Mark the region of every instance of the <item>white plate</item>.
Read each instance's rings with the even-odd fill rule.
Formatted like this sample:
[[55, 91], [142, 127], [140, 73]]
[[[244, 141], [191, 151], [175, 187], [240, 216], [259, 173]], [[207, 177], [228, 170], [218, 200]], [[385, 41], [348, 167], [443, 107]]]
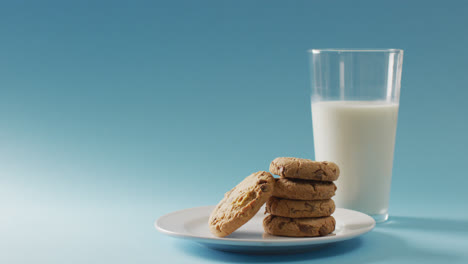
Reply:
[[247, 223], [230, 235], [223, 238], [219, 238], [211, 234], [208, 227], [208, 218], [215, 206], [204, 206], [177, 211], [165, 215], [159, 218], [155, 223], [156, 229], [165, 234], [175, 237], [182, 238], [194, 241], [211, 248], [225, 251], [240, 252], [280, 252], [302, 251], [318, 245], [346, 240], [359, 236], [371, 230], [375, 227], [375, 222], [373, 218], [363, 213], [347, 209], [337, 208], [333, 215], [336, 220], [336, 230], [329, 236], [301, 238], [273, 236], [265, 233], [262, 226], [263, 218], [265, 217], [263, 208]]

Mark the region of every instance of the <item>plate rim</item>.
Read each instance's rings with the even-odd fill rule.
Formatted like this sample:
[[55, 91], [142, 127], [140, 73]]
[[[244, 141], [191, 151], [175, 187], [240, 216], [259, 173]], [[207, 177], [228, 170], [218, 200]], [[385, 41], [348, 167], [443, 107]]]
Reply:
[[322, 244], [342, 241], [354, 238], [362, 235], [370, 231], [375, 228], [376, 224], [375, 220], [368, 215], [358, 211], [342, 208], [337, 208], [337, 210], [342, 210], [360, 214], [372, 221], [370, 226], [361, 228], [357, 230], [350, 230], [344, 235], [340, 236], [306, 237], [296, 238], [298, 237], [284, 238], [284, 237], [280, 240], [269, 240], [265, 241], [264, 239], [234, 239], [222, 237], [203, 237], [187, 233], [175, 232], [162, 227], [161, 224], [165, 219], [174, 215], [182, 213], [186, 211], [199, 210], [211, 210], [216, 206], [214, 205], [194, 207], [179, 210], [168, 213], [159, 217], [154, 223], [155, 228], [160, 232], [169, 236], [177, 238], [181, 238], [203, 243], [245, 246], [256, 246], [260, 247], [265, 246], [282, 246], [303, 245]]

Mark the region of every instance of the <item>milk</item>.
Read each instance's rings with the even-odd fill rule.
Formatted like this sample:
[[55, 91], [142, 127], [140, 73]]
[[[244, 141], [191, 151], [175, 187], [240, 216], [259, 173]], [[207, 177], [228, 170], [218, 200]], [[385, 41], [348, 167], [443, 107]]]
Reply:
[[312, 103], [313, 130], [316, 160], [325, 161], [333, 161], [339, 165], [341, 173], [336, 184], [338, 188], [334, 199], [337, 206], [356, 210], [372, 215], [383, 215], [387, 216], [394, 150], [398, 111], [398, 104], [379, 101], [326, 101]]

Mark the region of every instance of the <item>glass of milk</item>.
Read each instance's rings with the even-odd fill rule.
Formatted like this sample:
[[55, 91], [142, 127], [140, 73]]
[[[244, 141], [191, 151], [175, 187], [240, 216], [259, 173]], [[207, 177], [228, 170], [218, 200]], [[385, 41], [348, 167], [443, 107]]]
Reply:
[[339, 165], [341, 173], [336, 183], [338, 190], [334, 199], [337, 207], [347, 208], [363, 212], [371, 216], [378, 222], [383, 222], [387, 220], [396, 130], [399, 105], [400, 87], [403, 57], [403, 50], [397, 49], [313, 49], [309, 51], [311, 68], [311, 82], [312, 90], [311, 101], [315, 155], [315, 160], [326, 161], [333, 161]]

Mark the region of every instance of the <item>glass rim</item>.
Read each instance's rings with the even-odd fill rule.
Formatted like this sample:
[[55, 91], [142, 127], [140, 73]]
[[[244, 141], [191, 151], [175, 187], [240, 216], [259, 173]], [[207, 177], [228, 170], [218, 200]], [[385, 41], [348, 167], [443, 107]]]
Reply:
[[368, 52], [385, 53], [404, 53], [403, 49], [384, 49], [376, 48], [378, 49], [364, 48], [327, 48], [323, 49], [310, 49], [306, 51], [313, 54], [328, 53], [364, 53]]

